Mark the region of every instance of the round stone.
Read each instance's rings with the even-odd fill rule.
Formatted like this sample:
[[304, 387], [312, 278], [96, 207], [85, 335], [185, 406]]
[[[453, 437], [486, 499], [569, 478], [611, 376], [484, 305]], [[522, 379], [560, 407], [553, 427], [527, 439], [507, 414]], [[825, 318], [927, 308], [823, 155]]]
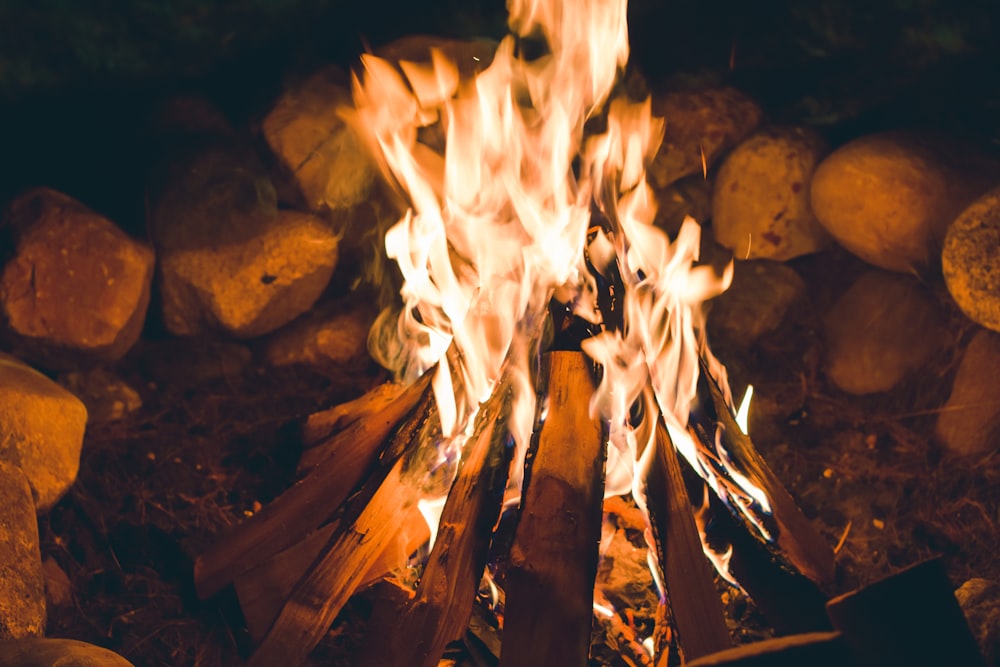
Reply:
[[984, 195], [963, 212], [948, 228], [942, 253], [942, 269], [949, 292], [963, 312], [976, 323], [995, 331], [1000, 331], [1000, 186]]

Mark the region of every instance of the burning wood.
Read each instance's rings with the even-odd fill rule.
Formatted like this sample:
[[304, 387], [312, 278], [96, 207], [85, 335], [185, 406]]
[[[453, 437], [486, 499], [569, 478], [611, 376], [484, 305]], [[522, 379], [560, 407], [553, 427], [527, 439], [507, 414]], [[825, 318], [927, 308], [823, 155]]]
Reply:
[[600, 537], [604, 443], [601, 424], [588, 414], [587, 404], [593, 390], [586, 361], [580, 353], [556, 352], [549, 356], [548, 392], [549, 406], [531, 466], [506, 581], [507, 600], [500, 667], [522, 667], [585, 664], [589, 651], [594, 587]]

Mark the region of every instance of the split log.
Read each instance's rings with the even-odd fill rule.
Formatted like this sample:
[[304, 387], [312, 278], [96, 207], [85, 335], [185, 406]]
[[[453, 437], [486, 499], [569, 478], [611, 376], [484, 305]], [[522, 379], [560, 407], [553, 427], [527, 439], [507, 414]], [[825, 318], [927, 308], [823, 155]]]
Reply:
[[699, 384], [699, 397], [711, 397], [701, 405], [712, 424], [703, 424], [706, 432], [700, 437], [709, 438], [708, 442], [714, 442], [716, 423], [721, 429], [722, 447], [727, 451], [738, 469], [765, 493], [771, 504], [772, 518], [776, 526], [776, 542], [778, 550], [802, 573], [817, 584], [833, 583], [835, 575], [834, 555], [831, 547], [801, 512], [794, 500], [754, 446], [750, 438], [742, 433], [724, 399], [721, 391], [703, 364]]
[[807, 665], [811, 667], [852, 667], [853, 663], [849, 649], [840, 634], [835, 632], [826, 632], [795, 635], [763, 641], [734, 648], [687, 663], [687, 667], [801, 667]]
[[833, 629], [825, 612], [827, 598], [814, 582], [782, 561], [771, 545], [752, 534], [708, 488], [699, 478], [697, 482], [709, 502], [706, 511], [710, 517], [712, 538], [731, 547], [728, 568], [729, 572], [745, 591], [773, 627], [781, 634], [795, 634], [825, 632]]
[[300, 541], [331, 518], [360, 484], [376, 463], [384, 448], [384, 444], [391, 430], [409, 414], [428, 410], [432, 399], [427, 376], [407, 389], [400, 398], [402, 405], [393, 402], [386, 410], [387, 416], [355, 423], [352, 427], [333, 436], [336, 451], [324, 450], [322, 459], [309, 474], [255, 514], [222, 537], [213, 547], [197, 558], [194, 569], [195, 584], [199, 597], [204, 599], [217, 593], [240, 575]]
[[725, 619], [725, 614], [719, 594], [715, 587], [713, 570], [705, 555], [677, 454], [664, 425], [658, 420], [653, 446], [657, 448], [646, 481], [646, 501], [654, 534], [658, 562], [667, 596], [667, 603], [678, 635], [677, 642], [686, 661], [727, 649], [732, 645]]
[[298, 465], [298, 474], [305, 474], [329, 458], [335, 456], [339, 458], [341, 465], [351, 462], [344, 460], [344, 451], [367, 450], [371, 443], [382, 444], [392, 433], [394, 428], [410, 414], [425, 395], [435, 369], [431, 369], [411, 385], [402, 389], [398, 383], [385, 383], [352, 402], [312, 416], [308, 419], [303, 429], [303, 440], [306, 445]]
[[540, 431], [522, 503], [521, 514], [510, 556], [511, 566], [506, 577], [506, 608], [500, 667], [583, 666], [587, 664], [593, 609], [593, 591], [597, 568], [602, 513], [604, 448], [606, 438], [600, 423], [589, 416], [589, 400], [594, 388], [586, 360], [580, 352], [553, 352], [548, 355], [547, 385], [548, 389], [548, 413]]
[[982, 667], [984, 662], [961, 609], [940, 559], [932, 559], [913, 566], [873, 584], [830, 600], [827, 609], [835, 627], [843, 634], [853, 653], [858, 667], [909, 667], [923, 665], [961, 665], [965, 667]]
[[324, 444], [329, 437], [359, 421], [371, 419], [390, 406], [407, 390], [408, 386], [397, 382], [382, 382], [358, 398], [311, 415], [306, 420], [302, 427], [301, 438], [305, 449]]
[[[323, 526], [298, 543], [235, 578], [234, 585], [249, 633], [255, 643], [260, 643], [297, 584], [320, 555], [321, 551], [339, 528], [339, 521], [334, 521]], [[363, 576], [359, 589], [364, 589], [389, 573], [406, 566], [407, 556], [426, 543], [430, 536], [426, 522], [415, 506], [399, 521], [396, 534], [385, 550], [372, 564]]]
[[[460, 639], [466, 630], [486, 563], [492, 529], [498, 518], [510, 465], [506, 426], [512, 394], [509, 383], [501, 383], [491, 398], [479, 411], [475, 433], [466, 450], [463, 462], [443, 509], [435, 542], [415, 593], [400, 606], [387, 597], [387, 603], [377, 606], [369, 625], [371, 629], [358, 664], [362, 667], [435, 667], [449, 642]], [[386, 627], [393, 627], [393, 631], [385, 636]]]
[[297, 667], [305, 662], [309, 654], [320, 641], [340, 611], [362, 582], [363, 575], [392, 539], [396, 523], [393, 518], [415, 506], [420, 496], [420, 485], [424, 478], [423, 471], [410, 472], [409, 456], [419, 456], [420, 445], [434, 446], [440, 436], [440, 423], [435, 413], [422, 420], [408, 420], [400, 426], [377, 467], [361, 490], [349, 504], [338, 529], [322, 549], [319, 557], [297, 584], [261, 643], [248, 662], [248, 667], [270, 667], [274, 665]]

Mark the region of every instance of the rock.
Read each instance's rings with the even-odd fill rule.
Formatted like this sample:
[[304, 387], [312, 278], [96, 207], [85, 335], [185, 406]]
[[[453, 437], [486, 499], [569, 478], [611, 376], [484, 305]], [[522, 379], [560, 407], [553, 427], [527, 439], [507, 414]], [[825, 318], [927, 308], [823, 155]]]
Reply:
[[44, 634], [46, 620], [45, 587], [40, 551], [38, 527], [31, 487], [24, 472], [15, 464], [0, 459], [0, 639], [16, 639]]
[[152, 217], [152, 233], [160, 258], [159, 282], [165, 327], [176, 335], [192, 335], [220, 331], [240, 337], [252, 337], [273, 331], [308, 309], [326, 286], [337, 262], [338, 238], [332, 227], [310, 214], [276, 209], [276, 196], [264, 169], [253, 155], [239, 144], [219, 141], [185, 156], [175, 156], [162, 177], [163, 181], [156, 194]]
[[948, 290], [963, 312], [976, 323], [995, 331], [1000, 331], [1000, 186], [985, 194], [964, 211], [949, 227], [945, 237], [942, 254], [942, 267]]
[[809, 201], [809, 185], [816, 166], [827, 150], [825, 140], [811, 128], [788, 126], [770, 128], [757, 132], [738, 146], [725, 158], [718, 171], [712, 202], [712, 228], [716, 241], [733, 250], [735, 257], [742, 259], [773, 259], [782, 261], [821, 250], [831, 241], [813, 214]]
[[675, 91], [653, 96], [653, 115], [665, 118], [664, 139], [648, 171], [652, 183], [659, 188], [664, 188], [683, 177], [703, 172], [702, 154], [707, 167], [711, 167], [722, 154], [752, 132], [760, 122], [762, 115], [760, 107], [749, 97], [733, 88], [724, 87], [693, 91]]
[[56, 638], [31, 638], [0, 643], [0, 667], [135, 667], [132, 663], [112, 651], [77, 640]]
[[973, 338], [966, 349], [954, 380], [950, 396], [940, 412], [937, 420], [936, 435], [947, 449], [961, 455], [982, 453], [996, 450], [1000, 444], [1000, 402], [996, 390], [996, 380], [1000, 375], [1000, 334], [981, 329]]
[[84, 402], [91, 423], [105, 423], [117, 421], [142, 408], [142, 399], [139, 393], [124, 380], [105, 368], [98, 367], [82, 371], [76, 371], [60, 375], [58, 379], [59, 383]]
[[62, 366], [76, 353], [103, 360], [117, 360], [128, 351], [140, 335], [149, 301], [154, 261], [153, 252], [149, 247], [130, 238], [113, 223], [70, 197], [49, 189], [35, 189], [20, 196], [11, 205], [7, 221], [15, 243], [14, 255], [0, 274], [0, 310], [19, 348], [45, 365]]
[[783, 321], [790, 307], [806, 296], [806, 284], [795, 270], [783, 264], [765, 260], [736, 261], [732, 286], [713, 301], [708, 323], [713, 335], [720, 334], [728, 340], [746, 346], [751, 345], [764, 335], [777, 329]]
[[905, 132], [888, 132], [861, 137], [839, 148], [822, 161], [815, 171], [811, 187], [811, 204], [816, 217], [839, 244], [870, 264], [898, 272], [920, 272], [935, 270], [947, 227], [971, 202], [1000, 180], [998, 164], [975, 147], [940, 136]]
[[351, 366], [370, 361], [367, 351], [368, 333], [377, 313], [370, 299], [353, 297], [335, 301], [318, 308], [273, 334], [266, 340], [263, 353], [266, 363], [274, 367], [298, 365], [310, 366], [320, 372], [342, 373], [345, 366]]
[[707, 179], [700, 174], [696, 175], [680, 179], [662, 190], [656, 191], [657, 209], [654, 224], [672, 236], [676, 236], [685, 218], [690, 216], [701, 224], [711, 218], [711, 205], [713, 185], [712, 175]]
[[970, 579], [955, 591], [955, 595], [963, 611], [987, 665], [996, 665], [1000, 659], [1000, 585], [992, 581], [984, 579]]
[[76, 478], [87, 417], [86, 408], [80, 400], [51, 380], [13, 357], [0, 353], [0, 459], [19, 466], [27, 476], [38, 512], [46, 512], [65, 494]]
[[350, 82], [346, 74], [337, 67], [331, 66], [319, 71], [303, 81], [288, 88], [279, 98], [262, 123], [263, 136], [282, 169], [282, 177], [290, 177], [296, 186], [302, 202], [309, 210], [348, 208], [361, 202], [366, 198], [376, 176], [376, 165], [362, 139], [341, 115], [342, 108], [352, 106]]
[[67, 574], [52, 557], [46, 557], [42, 563], [42, 569], [45, 582], [46, 600], [49, 607], [68, 607], [73, 605], [73, 586]]
[[921, 367], [942, 344], [943, 325], [935, 303], [914, 278], [877, 271], [871, 271], [862, 275], [829, 310], [824, 320], [827, 348], [826, 373], [829, 380], [840, 389], [851, 394], [862, 395], [886, 391], [894, 387], [911, 372]]

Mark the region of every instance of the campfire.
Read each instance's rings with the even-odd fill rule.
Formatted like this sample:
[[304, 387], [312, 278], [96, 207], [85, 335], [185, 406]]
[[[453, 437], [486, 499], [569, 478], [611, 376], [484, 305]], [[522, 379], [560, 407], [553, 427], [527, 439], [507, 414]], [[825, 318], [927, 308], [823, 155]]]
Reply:
[[[199, 558], [195, 582], [205, 598], [234, 583], [251, 632], [259, 641], [250, 665], [302, 664], [355, 591], [386, 576], [393, 590], [375, 607], [360, 665], [437, 665], [448, 643], [464, 635], [474, 613], [501, 632], [500, 666], [586, 665], [592, 626], [621, 619], [595, 581], [601, 550], [604, 499], [626, 496], [645, 517], [645, 539], [659, 606], [653, 627], [623, 632], [629, 664], [668, 665], [726, 651], [732, 644], [711, 570], [752, 599], [785, 632], [809, 632], [779, 647], [822, 664], [844, 664], [850, 654], [829, 624], [822, 587], [834, 581], [833, 550], [811, 526], [749, 440], [731, 395], [725, 368], [709, 349], [700, 305], [729, 287], [732, 263], [719, 272], [699, 262], [700, 228], [687, 218], [673, 240], [652, 224], [657, 209], [644, 171], [663, 134], [647, 100], [633, 100], [617, 85], [629, 54], [625, 1], [510, 1], [509, 32], [490, 62], [457, 63], [435, 49], [429, 65], [363, 55], [354, 82], [354, 106], [342, 112], [367, 143], [407, 211], [385, 235], [385, 250], [401, 271], [403, 305], [383, 311], [369, 337], [373, 355], [398, 378], [354, 401], [310, 418], [298, 483]], [[420, 574], [408, 582], [399, 569], [409, 562]]]
[[[0, 180], [0, 496], [0, 563], [0, 660], [91, 655], [136, 665], [442, 667], [979, 664], [997, 659], [999, 404], [993, 397], [1000, 354], [995, 242], [1000, 226], [1000, 160], [986, 146], [998, 138], [989, 89], [996, 48], [986, 16], [953, 25], [953, 8], [923, 3], [875, 34], [865, 3], [728, 7], [705, 26], [704, 4], [510, 0], [507, 9], [467, 4], [240, 3], [229, 0], [150, 14], [141, 2], [113, 26], [84, 7], [33, 11], [15, 33], [61, 35], [25, 61], [3, 59], [25, 98], [9, 100], [7, 177]], [[187, 71], [174, 53], [202, 59], [196, 43], [207, 39], [232, 61]], [[248, 22], [263, 20], [277, 45], [239, 57]], [[875, 41], [899, 71], [858, 72]], [[950, 131], [960, 123], [974, 142], [920, 130], [922, 122]], [[77, 59], [101, 71], [109, 86], [78, 76]], [[843, 10], [846, 23], [827, 34], [807, 34]], [[67, 90], [46, 74], [50, 64], [71, 75]], [[988, 46], [970, 65], [952, 50]], [[982, 64], [982, 74], [955, 79], [955, 71]]]

